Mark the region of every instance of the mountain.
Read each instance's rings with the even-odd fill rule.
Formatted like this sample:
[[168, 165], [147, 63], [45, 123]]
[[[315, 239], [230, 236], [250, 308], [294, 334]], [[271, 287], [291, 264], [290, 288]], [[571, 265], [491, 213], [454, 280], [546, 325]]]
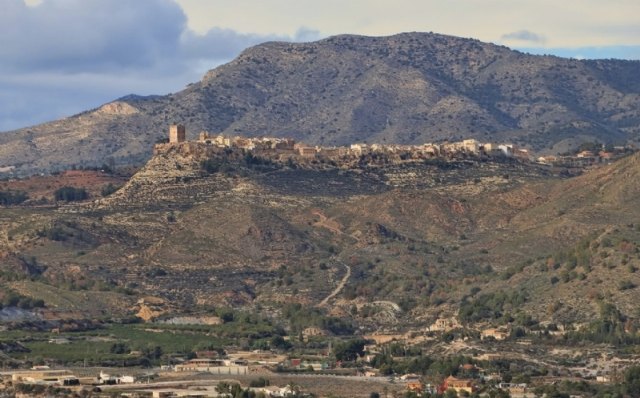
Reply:
[[341, 145], [360, 141], [385, 143], [419, 143], [450, 139], [476, 138], [482, 141], [510, 141], [539, 151], [556, 152], [565, 150], [573, 143], [587, 140], [620, 143], [637, 140], [640, 132], [640, 61], [582, 60], [524, 54], [507, 48], [474, 40], [429, 33], [404, 33], [389, 37], [337, 36], [311, 43], [266, 43], [247, 49], [233, 61], [208, 72], [201, 81], [188, 85], [183, 91], [164, 96], [141, 97], [132, 95], [69, 118], [0, 134], [0, 167], [20, 175], [66, 169], [73, 165], [86, 166], [143, 164], [151, 155], [151, 144], [166, 135], [168, 123], [185, 123], [192, 138], [201, 130], [230, 135], [259, 136], [287, 136], [310, 144]]
[[[240, 150], [209, 152], [205, 144], [165, 145], [118, 191], [100, 200], [57, 207], [11, 207], [3, 210], [0, 226], [6, 233], [0, 236], [0, 287], [46, 303], [47, 307], [61, 311], [79, 311], [91, 315], [131, 316], [138, 299], [153, 296], [168, 304], [162, 311], [179, 313], [227, 306], [266, 311], [277, 316], [287, 304], [298, 303], [322, 309], [326, 314], [349, 319], [365, 328], [421, 328], [442, 314], [458, 315], [463, 322], [504, 322], [512, 317], [567, 324], [596, 320], [603, 305], [613, 306], [629, 321], [637, 320], [635, 293], [640, 284], [640, 229], [637, 179], [640, 175], [640, 155], [636, 154], [572, 178], [546, 167], [509, 161], [456, 160], [440, 162], [408, 160], [375, 164], [359, 163], [348, 165], [314, 161], [257, 161]], [[202, 167], [209, 161], [215, 162], [216, 168]]]

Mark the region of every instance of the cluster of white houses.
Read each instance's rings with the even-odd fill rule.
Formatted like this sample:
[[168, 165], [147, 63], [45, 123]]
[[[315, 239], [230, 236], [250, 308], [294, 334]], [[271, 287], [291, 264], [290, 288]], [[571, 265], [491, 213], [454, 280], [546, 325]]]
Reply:
[[[453, 158], [457, 156], [485, 157], [494, 158], [511, 158], [527, 162], [536, 162], [541, 164], [580, 167], [612, 160], [616, 155], [624, 151], [626, 147], [616, 147], [615, 152], [598, 151], [600, 152], [584, 151], [572, 156], [545, 156], [535, 157], [529, 150], [510, 143], [484, 143], [474, 139], [466, 139], [458, 142], [428, 143], [417, 145], [377, 144], [355, 143], [348, 146], [312, 146], [287, 138], [264, 137], [250, 138], [237, 136], [231, 137], [220, 134], [214, 134], [204, 131], [199, 133], [197, 141], [188, 143], [224, 148], [233, 148], [252, 151], [256, 154], [267, 156], [272, 155], [287, 155], [305, 158], [324, 158], [359, 157], [363, 155], [383, 154], [401, 156], [404, 160], [436, 158]], [[186, 136], [186, 128], [182, 125], [171, 125], [169, 132], [169, 144], [173, 145], [187, 143]]]
[[[347, 147], [338, 147], [310, 146], [303, 143], [296, 143], [294, 139], [269, 137], [249, 138], [237, 136], [229, 137], [221, 134], [215, 135], [204, 131], [199, 134], [197, 142], [202, 144], [216, 146], [220, 148], [236, 148], [254, 151], [258, 153], [288, 154], [306, 157], [324, 157], [359, 156], [374, 153], [380, 153], [395, 154], [404, 152], [413, 154], [422, 157], [433, 157], [450, 156], [459, 154], [513, 157], [520, 158], [524, 160], [533, 160], [528, 150], [519, 148], [512, 144], [482, 143], [474, 139], [469, 139], [458, 142], [448, 143], [427, 143], [420, 145], [391, 145], [355, 143]], [[181, 125], [170, 125], [169, 144], [178, 144], [186, 142], [186, 128]]]

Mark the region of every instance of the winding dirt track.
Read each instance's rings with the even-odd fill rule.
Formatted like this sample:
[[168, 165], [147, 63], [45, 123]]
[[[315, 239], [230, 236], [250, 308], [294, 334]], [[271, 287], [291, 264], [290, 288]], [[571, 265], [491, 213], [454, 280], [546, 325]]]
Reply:
[[347, 272], [338, 285], [333, 291], [317, 305], [321, 307], [327, 305], [328, 302], [338, 294], [340, 293], [348, 281], [351, 275], [351, 267], [337, 259], [333, 259], [338, 262], [346, 268]]
[[[320, 307], [326, 306], [331, 299], [332, 299], [342, 291], [351, 276], [351, 267], [341, 261], [336, 256], [332, 256], [332, 260], [336, 261], [346, 268], [347, 272], [335, 289], [317, 305]], [[315, 210], [311, 214], [318, 216], [320, 220], [315, 225], [325, 228], [338, 235], [344, 235], [349, 237], [358, 241], [356, 237], [347, 234], [340, 229], [340, 225], [331, 220], [319, 210]]]

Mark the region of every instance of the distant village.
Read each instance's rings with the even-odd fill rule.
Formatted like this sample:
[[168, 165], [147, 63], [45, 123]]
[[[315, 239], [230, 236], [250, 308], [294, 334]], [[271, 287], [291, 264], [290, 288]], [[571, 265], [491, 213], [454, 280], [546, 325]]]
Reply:
[[426, 143], [419, 145], [379, 144], [355, 143], [348, 146], [312, 146], [287, 138], [264, 137], [250, 138], [237, 136], [232, 137], [201, 131], [196, 142], [186, 140], [186, 128], [182, 125], [170, 125], [168, 142], [156, 145], [156, 152], [175, 145], [202, 145], [220, 148], [230, 148], [250, 151], [258, 156], [273, 157], [293, 156], [301, 158], [337, 159], [344, 158], [354, 158], [370, 155], [382, 155], [404, 161], [431, 159], [482, 158], [509, 159], [545, 165], [567, 167], [584, 167], [612, 161], [634, 149], [627, 146], [611, 146], [579, 151], [575, 154], [536, 156], [529, 150], [510, 143], [480, 142], [474, 139], [466, 139], [458, 142]]
[[[260, 385], [247, 385], [247, 379], [267, 381], [269, 376], [286, 375], [292, 376], [321, 375], [328, 381], [343, 378], [354, 380], [391, 383], [406, 397], [441, 396], [452, 390], [448, 396], [468, 396], [481, 393], [485, 396], [504, 396], [527, 398], [540, 396], [536, 389], [553, 386], [562, 381], [581, 383], [587, 382], [605, 385], [620, 382], [620, 377], [605, 356], [594, 358], [592, 366], [580, 368], [566, 368], [562, 373], [557, 369], [535, 377], [518, 377], [519, 381], [507, 380], [490, 363], [514, 360], [513, 353], [503, 352], [506, 347], [498, 342], [509, 340], [520, 346], [533, 346], [533, 341], [514, 337], [513, 331], [508, 328], [484, 328], [474, 341], [484, 343], [483, 348], [474, 358], [468, 358], [458, 365], [454, 376], [445, 374], [434, 377], [425, 377], [408, 370], [398, 375], [379, 361], [382, 357], [402, 361], [404, 357], [395, 351], [410, 352], [412, 343], [441, 341], [445, 334], [465, 329], [454, 316], [437, 319], [420, 333], [364, 335], [362, 350], [348, 360], [334, 359], [331, 346], [292, 355], [281, 350], [262, 350], [244, 351], [229, 347], [223, 352], [208, 349], [195, 351], [192, 358], [172, 357], [169, 364], [147, 369], [123, 368], [100, 369], [94, 368], [50, 368], [46, 366], [35, 366], [29, 369], [0, 372], [5, 388], [8, 383], [30, 385], [67, 387], [77, 392], [89, 387], [100, 396], [108, 397], [115, 393], [148, 398], [203, 397], [233, 396], [220, 393], [223, 382], [243, 380], [246, 389], [257, 397], [312, 397], [295, 389], [295, 383], [284, 385], [271, 385], [267, 382]], [[327, 331], [316, 327], [309, 327], [300, 332], [305, 342], [319, 342], [329, 336]], [[541, 334], [561, 338], [567, 331], [559, 324], [559, 329], [537, 331]], [[57, 337], [50, 340], [50, 345], [70, 344], [70, 339]], [[458, 343], [471, 344], [473, 339], [467, 337], [458, 339]], [[624, 366], [630, 365], [634, 360], [626, 360]], [[495, 395], [500, 390], [504, 395]], [[141, 353], [132, 351], [130, 355]]]

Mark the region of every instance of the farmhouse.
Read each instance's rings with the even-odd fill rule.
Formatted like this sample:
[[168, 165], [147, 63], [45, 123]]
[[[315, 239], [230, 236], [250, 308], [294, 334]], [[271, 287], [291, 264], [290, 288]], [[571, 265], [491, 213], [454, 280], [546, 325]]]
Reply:
[[31, 384], [41, 384], [62, 386], [79, 385], [79, 379], [67, 370], [34, 370], [32, 371], [21, 371], [12, 373], [11, 378], [13, 382], [17, 382]]
[[450, 389], [454, 390], [458, 393], [465, 392], [470, 394], [475, 391], [475, 387], [473, 384], [473, 380], [469, 379], [460, 379], [450, 376], [444, 380], [439, 389], [439, 393], [443, 393]]
[[430, 327], [429, 325], [428, 331], [433, 332], [444, 332], [455, 329], [460, 327], [459, 323], [455, 317], [448, 318], [440, 318], [435, 321]]
[[229, 361], [220, 359], [200, 358], [196, 358], [175, 366], [175, 372], [206, 372], [218, 374], [228, 374], [239, 375], [248, 373], [248, 365], [246, 361]]
[[509, 333], [507, 330], [503, 330], [494, 328], [488, 328], [490, 329], [486, 329], [481, 332], [481, 339], [492, 338], [496, 340], [504, 340], [508, 338], [509, 337]]

